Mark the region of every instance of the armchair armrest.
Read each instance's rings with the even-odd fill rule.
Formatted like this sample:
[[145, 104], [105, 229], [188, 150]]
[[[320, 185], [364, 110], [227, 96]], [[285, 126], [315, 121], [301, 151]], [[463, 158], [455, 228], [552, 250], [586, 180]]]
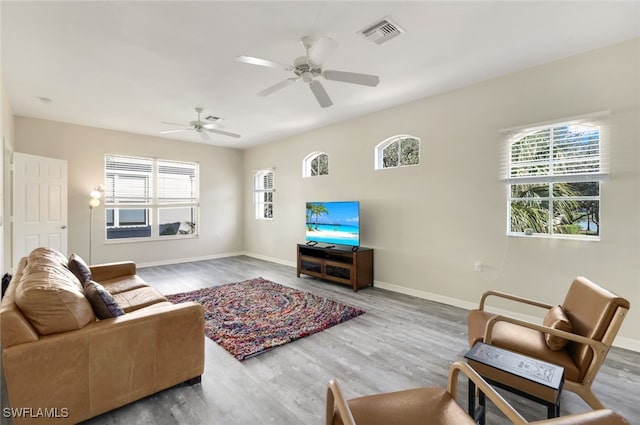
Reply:
[[484, 342], [491, 345], [493, 328], [498, 321], [507, 322], [557, 336], [576, 342], [590, 346], [596, 356], [600, 353], [605, 353], [608, 351], [608, 347], [600, 341], [596, 340], [572, 333], [534, 323], [506, 316], [496, 315], [487, 321]]
[[455, 399], [457, 396], [458, 373], [462, 372], [469, 379], [474, 382], [477, 388], [498, 407], [498, 409], [515, 425], [524, 425], [528, 422], [491, 386], [470, 366], [466, 363], [458, 361], [451, 364], [449, 371], [448, 391]]
[[328, 385], [326, 411], [326, 425], [333, 425], [333, 420], [334, 408], [337, 409], [344, 425], [357, 425], [346, 400], [343, 395], [337, 380], [330, 380]]
[[125, 262], [104, 263], [106, 264], [91, 265], [90, 268], [94, 280], [98, 282], [125, 276], [136, 275], [136, 264], [131, 261], [123, 261]]
[[[450, 367], [448, 385], [447, 389], [449, 393], [455, 399], [457, 395], [457, 388], [459, 373], [461, 372], [474, 382], [479, 390], [483, 392], [500, 410], [514, 425], [524, 425], [528, 423], [521, 415], [474, 370], [468, 364], [461, 362], [454, 362]], [[328, 385], [327, 398], [326, 425], [333, 425], [333, 419], [334, 409], [337, 409], [344, 425], [357, 425], [354, 419], [348, 404], [342, 393], [339, 385], [336, 380], [331, 380]]]
[[574, 425], [578, 424], [585, 425], [629, 425], [629, 422], [621, 416], [607, 409], [602, 409], [579, 414], [565, 416], [557, 418], [533, 422], [532, 425]]
[[492, 296], [526, 304], [545, 309], [550, 309], [554, 306], [545, 303], [530, 299], [506, 293], [497, 291], [490, 290], [485, 292], [481, 297], [479, 305], [479, 310], [484, 310], [486, 299], [490, 296]]

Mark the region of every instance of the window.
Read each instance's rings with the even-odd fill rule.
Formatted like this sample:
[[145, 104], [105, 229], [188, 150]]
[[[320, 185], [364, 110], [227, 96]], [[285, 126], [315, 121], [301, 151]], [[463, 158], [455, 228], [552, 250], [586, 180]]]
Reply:
[[105, 155], [105, 212], [107, 240], [138, 238], [161, 238], [169, 236], [195, 235], [197, 231], [197, 218], [199, 211], [199, 169], [197, 163], [184, 162], [146, 158], [111, 155]]
[[325, 175], [329, 175], [329, 158], [328, 154], [321, 152], [313, 152], [306, 157], [303, 161], [303, 177], [308, 177]]
[[376, 146], [375, 155], [375, 169], [381, 169], [407, 166], [419, 164], [420, 150], [420, 140], [412, 136], [404, 135], [398, 135], [385, 140]]
[[534, 234], [556, 236], [588, 238], [598, 238], [600, 234], [600, 180], [602, 179], [600, 131], [598, 127], [590, 125], [577, 125], [558, 124], [533, 130], [513, 137], [509, 142], [508, 191], [508, 234]]
[[256, 209], [256, 219], [273, 219], [273, 197], [275, 189], [274, 188], [274, 172], [271, 170], [263, 170], [255, 174], [254, 179], [254, 201]]

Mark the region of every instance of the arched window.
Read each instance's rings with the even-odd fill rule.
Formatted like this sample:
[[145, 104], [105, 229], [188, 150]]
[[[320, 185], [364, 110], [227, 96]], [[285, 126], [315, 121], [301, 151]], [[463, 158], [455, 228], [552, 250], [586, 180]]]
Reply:
[[603, 177], [601, 166], [601, 152], [600, 131], [598, 126], [566, 124], [562, 123], [549, 125], [515, 135], [509, 141], [507, 180], [509, 184], [507, 200], [508, 216], [508, 234], [516, 235], [521, 234], [529, 235], [598, 238], [600, 234], [600, 181]]
[[387, 139], [377, 145], [375, 151], [375, 169], [380, 169], [391, 168], [415, 165], [419, 165], [420, 155], [420, 139], [409, 135], [397, 135]]
[[325, 175], [329, 175], [329, 157], [327, 153], [321, 152], [313, 152], [305, 157], [303, 161], [303, 177], [309, 177]]

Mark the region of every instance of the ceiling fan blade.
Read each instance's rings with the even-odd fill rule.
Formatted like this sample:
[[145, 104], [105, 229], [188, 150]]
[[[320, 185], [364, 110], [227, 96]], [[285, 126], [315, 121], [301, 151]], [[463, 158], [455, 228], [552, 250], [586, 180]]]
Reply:
[[271, 94], [295, 82], [298, 78], [299, 77], [295, 77], [293, 78], [289, 78], [282, 81], [261, 91], [257, 93], [259, 96], [263, 96], [263, 97]]
[[164, 134], [176, 133], [179, 132], [188, 131], [193, 130], [190, 128], [186, 128], [184, 129], [174, 130], [162, 131], [159, 133]]
[[210, 140], [210, 138], [208, 134], [204, 131], [197, 131], [201, 139], [206, 140]]
[[238, 134], [230, 132], [220, 130], [216, 129], [208, 128], [204, 128], [207, 132], [214, 133], [231, 137], [235, 138], [239, 138], [242, 137]]
[[314, 80], [309, 83], [310, 88], [317, 100], [321, 107], [325, 108], [331, 106], [333, 103], [330, 98], [328, 94], [320, 82], [316, 80]]
[[348, 72], [331, 70], [326, 70], [322, 72], [322, 75], [325, 79], [355, 84], [363, 85], [373, 87], [377, 86], [379, 82], [379, 77], [374, 75], [365, 74]]
[[337, 48], [338, 44], [335, 40], [325, 37], [318, 38], [309, 52], [309, 61], [316, 66], [321, 67], [324, 62], [331, 54]]
[[162, 121], [163, 124], [173, 125], [184, 126], [182, 127], [186, 127], [190, 126], [188, 124], [178, 123]]
[[293, 66], [265, 59], [254, 57], [241, 55], [241, 56], [236, 57], [236, 61], [251, 64], [261, 66], [276, 68], [285, 69], [283, 70], [290, 71], [294, 69]]

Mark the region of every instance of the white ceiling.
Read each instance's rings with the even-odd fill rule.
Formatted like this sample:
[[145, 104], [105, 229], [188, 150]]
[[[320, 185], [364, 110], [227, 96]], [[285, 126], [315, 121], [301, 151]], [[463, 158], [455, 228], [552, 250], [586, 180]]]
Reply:
[[[245, 148], [333, 123], [639, 36], [640, 32], [640, 1], [571, 2], [511, 2], [453, 1], [369, 2], [201, 1], [1, 2], [2, 74], [14, 114], [194, 142], [203, 142], [195, 131], [160, 135], [159, 131], [178, 129], [161, 121], [185, 123], [195, 119], [194, 106], [204, 106], [204, 114], [223, 117], [224, 130], [242, 134], [240, 140], [212, 134], [208, 144]], [[236, 55], [255, 56], [289, 64], [305, 52], [299, 41], [303, 35], [327, 36], [339, 42], [339, 46], [324, 64], [327, 69], [377, 74], [381, 83], [375, 88], [321, 80], [335, 105], [321, 109], [307, 86], [300, 81], [267, 97], [258, 97], [256, 93], [292, 75], [283, 70], [262, 67], [236, 62]], [[387, 16], [407, 32], [379, 46], [365, 39], [358, 31]], [[51, 98], [52, 103], [42, 103], [38, 97]]]

